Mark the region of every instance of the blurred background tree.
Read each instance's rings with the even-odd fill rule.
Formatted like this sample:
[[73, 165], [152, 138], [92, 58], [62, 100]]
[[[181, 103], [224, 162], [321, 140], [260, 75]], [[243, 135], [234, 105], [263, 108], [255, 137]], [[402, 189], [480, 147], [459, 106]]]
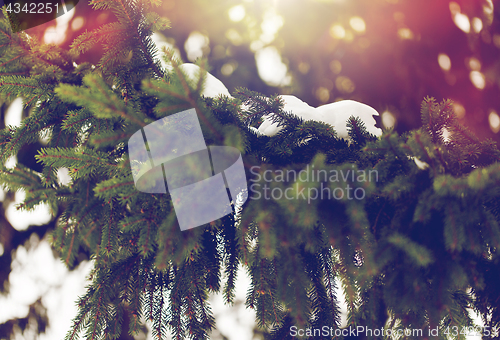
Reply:
[[[312, 106], [316, 106], [341, 99], [354, 99], [372, 106], [381, 113], [379, 126], [388, 128], [393, 127], [400, 133], [420, 126], [420, 103], [425, 96], [432, 96], [438, 99], [449, 98], [454, 101], [454, 109], [461, 122], [483, 138], [499, 140], [500, 122], [500, 1], [488, 0], [279, 0], [214, 0], [209, 2], [200, 0], [164, 0], [158, 12], [170, 19], [172, 28], [161, 33], [164, 43], [175, 47], [184, 61], [192, 61], [203, 56], [208, 59], [212, 74], [223, 81], [230, 90], [242, 86], [269, 95], [276, 93], [295, 95]], [[112, 20], [112, 14], [105, 11], [93, 12], [88, 1], [81, 0], [73, 12], [46, 24], [27, 30], [28, 34], [38, 36], [42, 41], [68, 47], [74, 38], [86, 30], [90, 31]], [[30, 243], [30, 235], [35, 232], [40, 238], [53, 228], [54, 220], [41, 227], [32, 227], [25, 231], [14, 230], [3, 212], [13, 200], [13, 193], [5, 193], [1, 215], [0, 288], [4, 287], [11, 269], [12, 253], [18, 246]], [[37, 321], [39, 331], [44, 331], [46, 320], [41, 302], [37, 301], [32, 307], [27, 318], [0, 325], [0, 335], [8, 334], [15, 324], [24, 330], [31, 314]], [[21, 153], [27, 157], [18, 161], [34, 169], [38, 166], [33, 157], [42, 144], [33, 144]], [[81, 61], [97, 62], [98, 51], [91, 51], [83, 56]], [[1, 101], [2, 125], [10, 103]], [[78, 261], [87, 259], [84, 253]]]
[[[394, 127], [400, 132], [418, 127], [420, 102], [427, 95], [437, 98], [449, 98], [455, 101], [455, 110], [462, 122], [480, 135], [498, 140], [500, 104], [500, 1], [486, 0], [424, 0], [420, 1], [400, 0], [219, 0], [208, 2], [200, 0], [165, 0], [158, 12], [170, 19], [172, 28], [163, 32], [166, 42], [176, 47], [184, 61], [192, 61], [201, 56], [207, 57], [213, 74], [224, 82], [230, 91], [239, 85], [269, 95], [276, 93], [293, 94], [314, 106], [342, 99], [355, 99], [375, 107], [382, 115], [381, 126]], [[80, 1], [68, 23], [63, 25], [64, 18], [56, 28], [53, 22], [27, 31], [44, 38], [44, 42], [53, 42], [68, 47], [73, 39], [86, 30], [91, 30], [111, 20], [111, 14], [106, 12], [92, 12], [89, 2]], [[94, 62], [92, 52], [84, 57]]]

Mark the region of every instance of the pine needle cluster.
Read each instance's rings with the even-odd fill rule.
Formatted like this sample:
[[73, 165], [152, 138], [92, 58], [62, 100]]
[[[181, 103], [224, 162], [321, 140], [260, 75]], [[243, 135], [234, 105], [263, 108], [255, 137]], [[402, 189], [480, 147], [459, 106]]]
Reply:
[[[154, 13], [155, 0], [93, 0], [94, 9], [112, 9], [118, 21], [79, 36], [67, 51], [52, 45], [43, 45], [23, 33], [13, 33], [5, 20], [0, 21], [0, 94], [5, 101], [20, 97], [31, 112], [19, 127], [8, 127], [0, 133], [0, 157], [3, 163], [17, 155], [22, 146], [43, 139], [47, 142], [36, 157], [42, 166], [41, 172], [18, 164], [13, 168], [1, 167], [0, 182], [6, 189], [26, 191], [26, 198], [19, 208], [29, 209], [45, 202], [59, 221], [51, 236], [53, 247], [70, 268], [81, 250], [90, 253], [95, 265], [90, 286], [78, 302], [79, 312], [66, 339], [115, 339], [123, 332], [136, 333], [146, 319], [151, 321], [155, 338], [164, 339], [169, 331], [177, 339], [207, 339], [216, 322], [207, 299], [211, 292], [222, 292], [228, 305], [233, 302], [238, 267], [242, 265], [252, 278], [245, 305], [256, 310], [257, 322], [270, 339], [290, 339], [290, 327], [319, 329], [325, 326], [340, 329], [339, 284], [343, 288], [351, 327], [362, 326], [373, 329], [440, 328], [439, 337], [444, 339], [447, 328], [474, 326], [467, 309], [477, 310], [490, 330], [500, 326], [499, 289], [500, 153], [492, 141], [481, 141], [458, 122], [451, 109], [451, 102], [426, 98], [422, 105], [422, 128], [401, 136], [388, 130], [379, 138], [369, 134], [361, 121], [353, 116], [348, 123], [350, 142], [338, 137], [328, 124], [302, 120], [284, 109], [279, 95], [268, 97], [246, 89], [237, 89], [232, 97], [206, 98], [200, 95], [206, 74], [202, 71], [193, 79], [184, 73], [170, 51], [163, 51], [171, 69], [161, 68], [157, 50], [150, 37], [153, 31], [167, 27], [169, 21]], [[264, 172], [301, 171], [313, 177], [318, 168], [330, 173], [355, 174], [372, 171], [377, 175], [372, 181], [348, 175], [335, 182], [325, 177], [318, 180], [279, 181], [275, 176], [274, 188], [295, 194], [348, 187], [363, 194], [363, 198], [272, 200], [250, 198], [243, 206], [233, 203], [236, 212], [204, 226], [181, 232], [170, 196], [142, 193], [135, 189], [126, 142], [139, 129], [161, 118], [195, 107], [207, 145], [227, 145], [239, 148], [243, 155], [249, 184], [265, 184]], [[283, 129], [273, 137], [259, 135], [253, 128], [269, 113]], [[77, 63], [79, 56], [97, 44], [105, 46], [99, 64]], [[72, 181], [63, 185], [56, 174], [62, 169], [68, 169]]]

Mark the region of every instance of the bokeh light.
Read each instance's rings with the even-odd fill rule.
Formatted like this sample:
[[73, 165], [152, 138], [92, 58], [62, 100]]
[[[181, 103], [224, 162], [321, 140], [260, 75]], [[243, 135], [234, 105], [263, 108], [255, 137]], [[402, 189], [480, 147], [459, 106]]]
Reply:
[[477, 58], [473, 57], [472, 57], [468, 59], [468, 66], [471, 71], [480, 71], [481, 69], [481, 63]]
[[351, 18], [349, 22], [352, 29], [359, 33], [364, 33], [366, 29], [366, 25], [364, 20], [360, 17], [359, 16], [355, 16]]
[[199, 32], [193, 31], [189, 36], [184, 45], [187, 54], [188, 60], [193, 61], [201, 57], [205, 54], [206, 56], [209, 52], [209, 38]]
[[381, 115], [382, 123], [385, 128], [389, 129], [394, 127], [396, 122], [396, 118], [395, 117], [390, 111], [386, 110]]
[[56, 26], [52, 26], [47, 29], [44, 34], [43, 38], [43, 42], [47, 44], [54, 44], [59, 45], [63, 43], [66, 39], [69, 22], [75, 14], [75, 10], [73, 9], [65, 15], [60, 16], [55, 19]]
[[469, 75], [471, 81], [475, 87], [481, 90], [485, 88], [486, 83], [484, 74], [478, 71], [471, 71]]
[[246, 13], [245, 8], [243, 5], [237, 5], [229, 9], [228, 13], [229, 19], [233, 22], [240, 22], [244, 18]]
[[400, 28], [397, 33], [400, 39], [405, 40], [410, 40], [414, 38], [414, 35], [412, 31], [408, 28]]
[[489, 114], [488, 119], [491, 130], [495, 133], [498, 133], [500, 130], [500, 118], [496, 111], [492, 110]]
[[468, 33], [470, 32], [471, 25], [469, 19], [467, 15], [460, 13], [458, 13], [453, 16], [453, 20], [458, 28], [460, 28], [463, 32]]
[[344, 93], [348, 94], [354, 92], [355, 88], [355, 84], [354, 83], [349, 77], [344, 76], [340, 76], [336, 78], [335, 83], [336, 88], [341, 92]]
[[493, 37], [493, 42], [495, 46], [499, 49], [500, 49], [500, 34], [495, 34]]
[[270, 46], [257, 51], [255, 55], [258, 72], [260, 77], [268, 84], [272, 86], [278, 86], [289, 85], [291, 81], [291, 77], [287, 75], [288, 68], [283, 62], [280, 54], [276, 47]]
[[79, 16], [74, 19], [73, 20], [71, 24], [71, 29], [75, 31], [78, 30], [84, 26], [85, 22], [85, 21], [84, 17], [80, 16]]
[[225, 76], [229, 76], [235, 71], [238, 66], [238, 64], [236, 61], [232, 61], [232, 62], [225, 63], [221, 68], [221, 73]]
[[474, 17], [472, 21], [472, 25], [474, 32], [478, 33], [482, 30], [483, 26], [482, 20], [480, 18]]
[[461, 119], [465, 117], [466, 111], [463, 105], [456, 101], [454, 101], [453, 104], [453, 110], [458, 119]]
[[335, 24], [330, 27], [330, 31], [329, 31], [331, 36], [336, 39], [342, 39], [346, 36], [346, 32], [343, 26], [339, 24]]
[[449, 130], [445, 128], [443, 128], [442, 131], [442, 136], [444, 141], [447, 142], [449, 141], [451, 134]]
[[330, 69], [334, 74], [338, 74], [340, 73], [342, 69], [342, 65], [340, 61], [338, 60], [332, 60], [329, 65]]
[[277, 33], [284, 24], [284, 20], [282, 16], [277, 13], [275, 8], [271, 7], [264, 13], [263, 20], [261, 25], [262, 33], [259, 39], [266, 44], [270, 43], [274, 40]]
[[315, 93], [317, 98], [323, 103], [325, 103], [329, 101], [330, 97], [330, 92], [327, 88], [323, 87], [320, 87], [316, 89]]
[[451, 61], [448, 55], [443, 53], [440, 53], [438, 56], [438, 61], [439, 65], [443, 70], [448, 71], [451, 69]]
[[227, 30], [225, 34], [226, 37], [233, 45], [238, 46], [242, 44], [244, 40], [243, 41], [243, 37], [240, 34], [236, 29], [231, 28]]

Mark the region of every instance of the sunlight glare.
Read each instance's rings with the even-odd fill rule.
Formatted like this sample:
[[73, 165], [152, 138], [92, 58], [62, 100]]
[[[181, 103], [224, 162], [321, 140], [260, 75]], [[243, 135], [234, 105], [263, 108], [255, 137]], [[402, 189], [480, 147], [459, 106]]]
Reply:
[[262, 33], [260, 39], [264, 44], [268, 44], [272, 42], [275, 38], [276, 34], [279, 30], [284, 24], [284, 20], [282, 16], [276, 13], [276, 11], [273, 7], [265, 12], [263, 20], [261, 24]]
[[229, 19], [233, 22], [238, 22], [244, 19], [246, 12], [244, 6], [240, 4], [241, 5], [237, 5], [230, 8], [228, 12]]
[[184, 45], [185, 50], [187, 54], [188, 60], [193, 61], [203, 56], [205, 51], [209, 48], [209, 38], [197, 31], [193, 31], [189, 36]]
[[262, 49], [256, 52], [255, 55], [256, 62], [259, 75], [263, 81], [272, 86], [278, 86], [289, 85], [291, 82], [291, 78], [287, 74], [288, 69], [286, 65], [282, 62], [281, 56], [277, 48], [273, 46], [269, 46]]
[[68, 26], [69, 26], [69, 22], [75, 14], [75, 10], [72, 10], [64, 15], [60, 16], [56, 19], [56, 26], [51, 26], [46, 29], [44, 33], [43, 39], [44, 43], [49, 44], [54, 44], [58, 45], [64, 42], [66, 38]]

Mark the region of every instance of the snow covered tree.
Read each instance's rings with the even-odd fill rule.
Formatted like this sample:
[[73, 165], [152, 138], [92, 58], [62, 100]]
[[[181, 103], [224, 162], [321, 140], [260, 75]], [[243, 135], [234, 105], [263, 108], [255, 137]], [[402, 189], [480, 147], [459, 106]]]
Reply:
[[[92, 3], [96, 9], [111, 9], [118, 20], [79, 36], [68, 50], [41, 44], [24, 33], [13, 33], [6, 20], [0, 21], [0, 92], [4, 100], [22, 97], [29, 114], [18, 128], [6, 127], [0, 134], [0, 156], [3, 165], [11, 156], [19, 156], [23, 146], [38, 142], [42, 136], [47, 142], [35, 157], [41, 168], [33, 170], [19, 163], [13, 168], [1, 167], [0, 181], [5, 188], [27, 192], [21, 209], [29, 209], [46, 202], [58, 220], [50, 240], [63, 261], [71, 268], [79, 252], [89, 253], [95, 265], [87, 292], [78, 302], [79, 312], [66, 339], [77, 339], [83, 332], [86, 339], [114, 339], [127, 332], [135, 334], [145, 320], [151, 320], [155, 338], [164, 339], [168, 331], [177, 339], [206, 339], [215, 323], [207, 298], [210, 292], [223, 292], [226, 303], [232, 303], [238, 266], [243, 264], [253, 280], [245, 304], [256, 311], [258, 324], [270, 339], [291, 339], [295, 330], [308, 329], [304, 337], [349, 337], [340, 327], [338, 281], [343, 287], [349, 314], [348, 326], [361, 338], [370, 336], [367, 330], [422, 330], [405, 337], [461, 338], [476, 331], [492, 338], [500, 324], [499, 291], [500, 152], [493, 142], [478, 139], [455, 119], [450, 101], [425, 98], [421, 106], [422, 128], [400, 135], [392, 131], [379, 132], [370, 120], [372, 114], [357, 107], [351, 116], [340, 118], [351, 106], [335, 111], [339, 104], [313, 109], [288, 96], [267, 96], [241, 88], [230, 95], [209, 95], [215, 80], [205, 71], [207, 64], [199, 60], [199, 68], [180, 64], [169, 51], [163, 51], [168, 68], [162, 66], [150, 34], [168, 26], [168, 21], [153, 12], [158, 1], [106, 0]], [[234, 213], [199, 228], [181, 231], [170, 196], [140, 192], [135, 187], [126, 143], [132, 135], [154, 121], [194, 107], [207, 145], [225, 145], [238, 148], [243, 153], [250, 198], [242, 205], [233, 199]], [[98, 64], [78, 63], [79, 56], [98, 43], [105, 50]], [[475, 329], [467, 309], [479, 312], [487, 328]], [[66, 185], [58, 181], [57, 170], [67, 168], [72, 180]], [[272, 192], [289, 194], [294, 199], [275, 198]]]

